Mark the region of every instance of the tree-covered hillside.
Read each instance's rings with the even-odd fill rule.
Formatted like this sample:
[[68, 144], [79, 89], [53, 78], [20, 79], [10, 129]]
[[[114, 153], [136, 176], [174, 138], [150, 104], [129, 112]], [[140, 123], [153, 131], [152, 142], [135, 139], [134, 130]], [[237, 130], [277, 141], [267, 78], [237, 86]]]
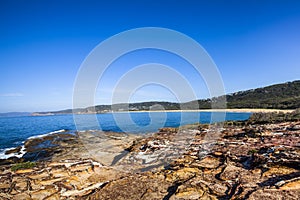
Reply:
[[262, 108], [285, 109], [293, 109], [300, 108], [300, 81], [292, 81], [294, 82], [289, 82], [281, 84], [278, 84], [256, 89], [239, 92], [234, 93], [226, 96], [227, 100], [227, 108]]
[[[296, 81], [273, 85], [261, 88], [238, 92], [231, 94], [226, 95], [227, 108], [258, 108], [281, 109], [293, 109], [300, 108], [300, 80]], [[73, 109], [75, 110], [69, 109], [60, 111], [39, 113], [37, 114], [67, 114], [76, 113], [80, 114], [89, 113], [102, 113], [114, 111], [137, 111], [160, 110], [177, 110], [210, 109], [212, 101], [219, 101], [217, 100], [224, 97], [216, 97], [212, 99], [206, 99], [196, 100], [188, 102], [183, 103], [163, 102], [156, 101], [135, 103], [123, 103], [111, 105], [101, 105], [93, 106], [85, 108]]]

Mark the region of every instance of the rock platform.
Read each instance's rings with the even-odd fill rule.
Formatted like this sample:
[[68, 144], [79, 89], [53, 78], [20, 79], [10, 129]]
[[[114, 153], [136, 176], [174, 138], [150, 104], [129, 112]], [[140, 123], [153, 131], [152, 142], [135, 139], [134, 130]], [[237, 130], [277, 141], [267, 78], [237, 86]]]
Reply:
[[[36, 161], [34, 168], [12, 171], [11, 167], [15, 164], [2, 162], [0, 169], [0, 199], [164, 199], [176, 200], [183, 199], [277, 199], [299, 199], [300, 193], [300, 121], [261, 124], [233, 123], [225, 123], [224, 127], [214, 128], [207, 125], [198, 124], [180, 128], [164, 128], [154, 134], [143, 136], [132, 135], [123, 133], [106, 133], [94, 131], [79, 132], [75, 134], [57, 134], [50, 137], [28, 141], [25, 145], [27, 153], [17, 162], [30, 161]], [[46, 147], [42, 145], [46, 140], [52, 144]], [[38, 152], [47, 152], [43, 154]]]

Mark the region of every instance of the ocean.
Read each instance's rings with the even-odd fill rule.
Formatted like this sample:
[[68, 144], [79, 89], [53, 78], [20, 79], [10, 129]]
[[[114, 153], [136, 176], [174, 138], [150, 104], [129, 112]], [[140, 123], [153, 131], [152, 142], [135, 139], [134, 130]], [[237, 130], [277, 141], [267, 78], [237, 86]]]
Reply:
[[[54, 132], [59, 132], [65, 130], [75, 131], [78, 130], [98, 130], [118, 132], [126, 132], [140, 134], [155, 132], [160, 128], [165, 127], [177, 127], [181, 125], [191, 124], [199, 122], [202, 123], [209, 123], [227, 120], [245, 120], [250, 117], [251, 113], [243, 113], [229, 112], [225, 113], [209, 112], [133, 112], [131, 113], [109, 113], [93, 115], [63, 115], [41, 116], [31, 116], [9, 117], [0, 117], [0, 159], [5, 157], [4, 153], [7, 149], [19, 146], [23, 144], [25, 140], [31, 137], [38, 137], [45, 134], [50, 134]], [[211, 116], [215, 116], [213, 121]]]

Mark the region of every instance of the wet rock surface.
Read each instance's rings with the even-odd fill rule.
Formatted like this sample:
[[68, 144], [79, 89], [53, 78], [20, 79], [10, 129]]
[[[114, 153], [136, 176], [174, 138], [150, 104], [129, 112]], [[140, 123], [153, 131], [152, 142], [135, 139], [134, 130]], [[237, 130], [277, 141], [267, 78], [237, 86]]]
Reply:
[[[20, 169], [16, 171], [11, 170], [12, 164], [0, 165], [0, 199], [173, 199], [298, 199], [300, 195], [300, 121], [274, 123], [260, 124], [250, 123], [225, 123], [224, 127], [210, 127], [206, 125], [195, 125], [178, 129], [174, 128], [164, 128], [154, 134], [143, 137], [120, 133], [102, 133], [95, 131], [88, 131], [66, 136], [53, 140], [48, 138], [39, 142], [47, 140], [56, 145], [45, 149], [48, 153], [31, 169]], [[38, 142], [34, 145], [30, 145], [32, 151], [38, 151], [32, 146], [39, 146]], [[219, 137], [209, 137], [210, 133]]]

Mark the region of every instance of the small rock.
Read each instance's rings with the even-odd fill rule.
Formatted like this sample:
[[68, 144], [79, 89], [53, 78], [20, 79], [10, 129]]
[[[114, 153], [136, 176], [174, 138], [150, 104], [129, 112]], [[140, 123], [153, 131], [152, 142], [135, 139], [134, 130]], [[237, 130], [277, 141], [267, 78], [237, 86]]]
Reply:
[[33, 169], [21, 169], [14, 172], [17, 174], [19, 174], [30, 173], [34, 171]]
[[283, 166], [274, 166], [269, 169], [269, 170], [264, 173], [263, 172], [263, 177], [273, 177], [274, 175], [279, 176], [285, 175], [297, 172], [297, 170], [296, 169]]
[[244, 169], [242, 168], [231, 165], [229, 165], [224, 169], [223, 173], [221, 173], [220, 177], [221, 179], [226, 181], [227, 180], [233, 180], [237, 179], [242, 171], [244, 171]]
[[218, 158], [210, 157], [212, 156], [208, 156], [206, 157], [199, 162], [192, 164], [198, 167], [204, 168], [213, 169], [217, 168], [221, 163]]
[[283, 179], [282, 181], [277, 182], [275, 185], [279, 187], [285, 184], [286, 183]]
[[214, 155], [217, 156], [222, 156], [224, 154], [221, 152], [216, 151], [215, 153], [214, 151]]
[[62, 193], [61, 195], [65, 197], [75, 196], [79, 196], [80, 197], [91, 193], [93, 190], [98, 188], [104, 184], [105, 183], [99, 183], [95, 184], [91, 186], [85, 188], [81, 190], [73, 190], [67, 191]]
[[39, 184], [47, 186], [45, 185], [53, 185], [53, 183], [58, 182], [63, 180], [65, 178], [54, 178], [56, 179], [44, 180], [39, 182]]
[[57, 192], [57, 191], [54, 186], [51, 186], [47, 187], [47, 188], [32, 192], [31, 195], [31, 199], [37, 199], [35, 200], [41, 199], [45, 199], [45, 198], [50, 196]]
[[213, 184], [208, 186], [214, 193], [215, 194], [219, 195], [220, 196], [225, 196], [227, 191], [228, 191], [228, 187], [224, 184]]
[[6, 151], [5, 153], [6, 155], [15, 153], [19, 153], [22, 147], [20, 146], [15, 148], [14, 148]]
[[291, 127], [290, 130], [296, 131], [300, 130], [300, 125], [295, 125]]
[[296, 181], [289, 182], [285, 184], [283, 183], [284, 184], [281, 188], [280, 186], [280, 190], [300, 190], [300, 180], [296, 180]]
[[31, 179], [36, 180], [40, 180], [48, 178], [50, 176], [46, 170], [41, 171], [43, 172], [37, 173], [33, 173], [27, 176]]
[[270, 200], [287, 199], [291, 200], [294, 199], [299, 199], [300, 194], [300, 190], [288, 190], [270, 189], [259, 189], [250, 194], [249, 198], [248, 198], [249, 200], [266, 199]]
[[166, 180], [172, 182], [181, 181], [186, 180], [200, 173], [200, 170], [196, 168], [183, 168], [166, 175]]
[[16, 194], [14, 197], [14, 199], [21, 200], [26, 200], [33, 199], [31, 197], [27, 192], [23, 192], [23, 193]]
[[175, 198], [170, 198], [173, 199], [200, 199], [201, 195], [202, 197], [204, 193], [204, 191], [199, 188], [185, 188], [179, 187], [178, 190], [175, 195]]

